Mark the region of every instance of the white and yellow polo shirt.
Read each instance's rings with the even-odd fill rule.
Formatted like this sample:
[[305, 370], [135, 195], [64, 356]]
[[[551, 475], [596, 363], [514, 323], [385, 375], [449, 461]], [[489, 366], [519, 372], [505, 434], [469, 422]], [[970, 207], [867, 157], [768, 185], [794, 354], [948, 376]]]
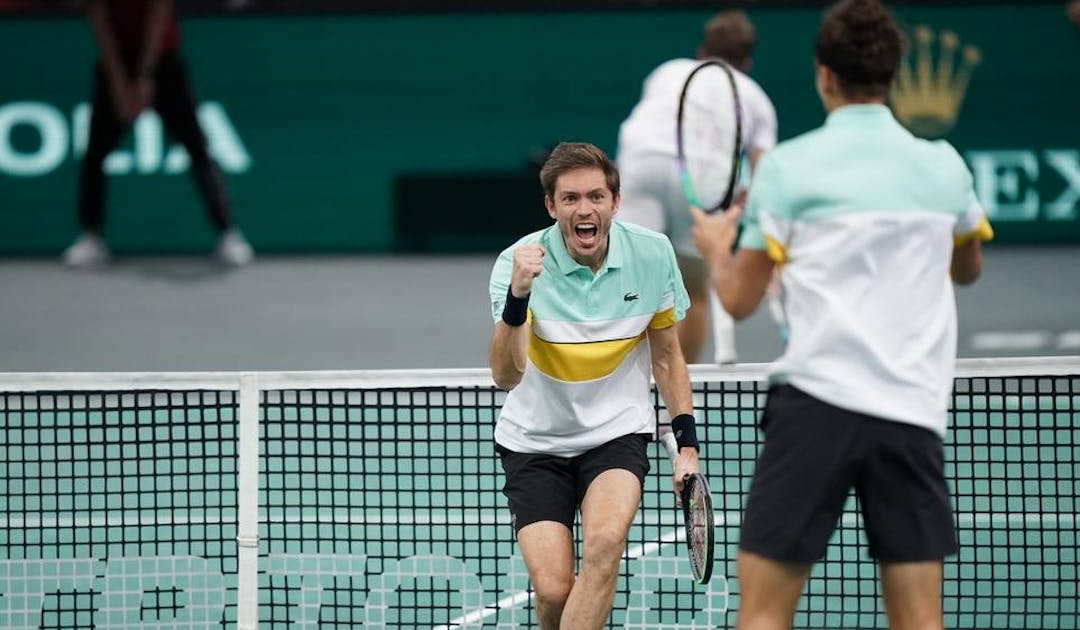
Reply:
[[510, 450], [525, 453], [539, 452], [572, 457], [623, 435], [654, 432], [655, 414], [650, 392], [651, 364], [646, 330], [670, 327], [683, 318], [690, 303], [669, 240], [663, 235], [640, 227], [615, 221], [611, 227], [607, 257], [598, 274], [574, 261], [567, 251], [557, 224], [526, 236], [500, 254], [491, 274], [490, 291], [493, 318], [499, 322], [509, 285], [515, 247], [539, 242], [546, 250], [542, 274], [535, 280], [530, 297], [528, 361], [521, 383], [509, 392], [495, 428], [495, 442]]
[[740, 247], [763, 250], [781, 267], [782, 301], [791, 333], [784, 355], [772, 366], [771, 381], [785, 382], [838, 407], [924, 427], [943, 435], [956, 355], [957, 322], [950, 268], [954, 244], [973, 238], [988, 240], [994, 234], [975, 195], [970, 172], [951, 144], [917, 139], [902, 127], [884, 105], [849, 105], [832, 111], [823, 127], [780, 144], [760, 161], [751, 189]]

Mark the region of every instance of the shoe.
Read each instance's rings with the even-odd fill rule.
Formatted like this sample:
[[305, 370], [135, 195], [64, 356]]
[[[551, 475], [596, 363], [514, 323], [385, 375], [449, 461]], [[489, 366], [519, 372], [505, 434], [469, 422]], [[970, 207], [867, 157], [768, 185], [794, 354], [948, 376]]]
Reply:
[[247, 265], [254, 259], [254, 252], [251, 246], [240, 231], [234, 228], [229, 228], [223, 232], [219, 238], [215, 251], [216, 258], [224, 264], [236, 267]]
[[100, 235], [90, 232], [83, 232], [72, 245], [63, 252], [61, 259], [64, 265], [71, 268], [88, 268], [101, 266], [109, 262], [110, 253], [103, 239]]

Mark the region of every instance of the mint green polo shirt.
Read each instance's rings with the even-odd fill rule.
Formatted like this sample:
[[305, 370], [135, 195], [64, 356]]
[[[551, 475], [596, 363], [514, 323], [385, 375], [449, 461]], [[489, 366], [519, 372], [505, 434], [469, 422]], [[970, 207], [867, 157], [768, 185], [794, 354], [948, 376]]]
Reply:
[[515, 247], [538, 242], [546, 251], [541, 275], [535, 279], [530, 297], [528, 362], [521, 383], [509, 392], [496, 426], [495, 439], [501, 446], [517, 452], [541, 452], [573, 456], [616, 438], [633, 433], [653, 433], [656, 418], [650, 396], [651, 366], [647, 335], [648, 328], [667, 328], [683, 318], [689, 302], [669, 239], [663, 235], [638, 226], [614, 221], [610, 230], [607, 257], [597, 273], [570, 258], [557, 224], [529, 235], [502, 252], [494, 265], [489, 286], [493, 320], [499, 321], [507, 293]]
[[956, 344], [955, 300], [949, 273], [954, 244], [973, 238], [990, 239], [993, 232], [975, 195], [970, 172], [954, 148], [945, 141], [930, 142], [916, 138], [896, 121], [888, 107], [873, 104], [844, 106], [831, 113], [822, 127], [782, 143], [763, 157], [753, 179], [739, 247], [763, 250], [780, 266], [783, 306], [791, 334], [784, 355], [772, 366], [772, 381], [789, 383], [828, 403], [887, 419], [910, 423], [944, 434], [947, 402], [951, 387]]

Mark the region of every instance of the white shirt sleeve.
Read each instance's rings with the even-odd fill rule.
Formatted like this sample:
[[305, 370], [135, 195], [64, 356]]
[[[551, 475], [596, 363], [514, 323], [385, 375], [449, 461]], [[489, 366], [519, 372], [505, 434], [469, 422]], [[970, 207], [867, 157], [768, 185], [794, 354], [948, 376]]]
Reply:
[[776, 111], [771, 101], [762, 88], [755, 82], [747, 77], [744, 83], [745, 88], [740, 96], [744, 99], [743, 109], [745, 122], [744, 133], [744, 148], [748, 151], [767, 151], [773, 148], [777, 143], [778, 126]]

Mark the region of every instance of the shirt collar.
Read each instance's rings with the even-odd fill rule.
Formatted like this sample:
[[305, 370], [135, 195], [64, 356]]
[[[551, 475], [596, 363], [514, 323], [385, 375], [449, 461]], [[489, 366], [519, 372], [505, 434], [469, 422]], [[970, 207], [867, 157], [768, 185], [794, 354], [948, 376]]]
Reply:
[[884, 122], [894, 120], [891, 110], [884, 104], [870, 103], [872, 104], [852, 104], [842, 106], [834, 110], [827, 116], [826, 125], [864, 126], [875, 126]]
[[[560, 271], [565, 275], [569, 275], [580, 269], [585, 269], [592, 273], [591, 269], [579, 263], [571, 257], [566, 247], [559, 225], [557, 223], [551, 227], [550, 238], [548, 249], [555, 261]], [[609, 269], [623, 267], [624, 254], [621, 235], [625, 228], [617, 221], [613, 221], [608, 236], [608, 249], [606, 257], [599, 273], [604, 273]]]

